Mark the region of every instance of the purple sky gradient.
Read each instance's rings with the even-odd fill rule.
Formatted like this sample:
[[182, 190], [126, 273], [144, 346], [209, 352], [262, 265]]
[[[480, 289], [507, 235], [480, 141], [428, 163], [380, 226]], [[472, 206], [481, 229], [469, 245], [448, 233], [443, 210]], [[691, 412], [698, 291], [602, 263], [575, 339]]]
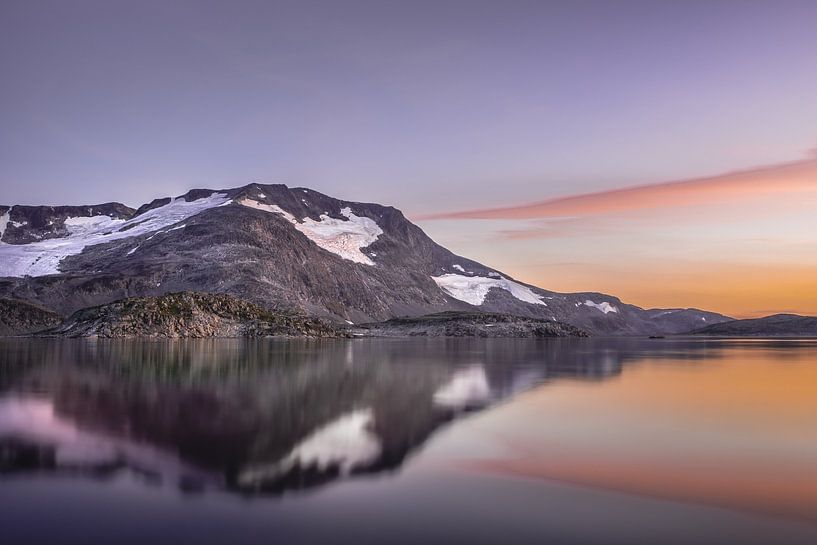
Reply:
[[698, 176], [801, 158], [817, 144], [817, 1], [738, 1], [390, 2], [20, 1], [0, 2], [0, 203], [75, 204], [117, 200], [134, 206], [160, 195], [179, 194], [192, 187], [229, 187], [256, 181], [305, 185], [337, 197], [393, 204], [412, 214], [506, 205], [588, 191]]

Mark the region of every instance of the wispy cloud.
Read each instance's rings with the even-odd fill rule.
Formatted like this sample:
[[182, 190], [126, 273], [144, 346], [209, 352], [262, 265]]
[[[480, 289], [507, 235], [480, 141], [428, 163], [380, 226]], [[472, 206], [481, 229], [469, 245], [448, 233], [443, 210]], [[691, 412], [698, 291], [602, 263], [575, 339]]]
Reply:
[[524, 220], [569, 218], [605, 215], [619, 213], [721, 203], [733, 203], [739, 200], [760, 199], [776, 195], [808, 192], [817, 194], [817, 158], [807, 160], [761, 167], [709, 177], [669, 182], [574, 195], [508, 207], [445, 212], [420, 216], [417, 220], [450, 219], [511, 219]]

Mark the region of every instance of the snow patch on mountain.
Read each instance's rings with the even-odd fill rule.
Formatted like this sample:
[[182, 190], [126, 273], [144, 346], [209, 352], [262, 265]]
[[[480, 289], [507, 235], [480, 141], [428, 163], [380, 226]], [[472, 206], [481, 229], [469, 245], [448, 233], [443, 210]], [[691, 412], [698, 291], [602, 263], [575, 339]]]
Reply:
[[595, 308], [605, 314], [612, 313], [618, 313], [618, 308], [608, 302], [596, 303], [588, 299], [582, 304], [589, 307]]
[[461, 272], [466, 272], [464, 268], [460, 265], [459, 264], [455, 264], [451, 267]]
[[252, 199], [246, 198], [236, 202], [243, 206], [281, 215], [291, 222], [298, 222], [293, 215], [279, 207], [278, 205], [262, 203]]
[[59, 273], [59, 264], [66, 257], [79, 254], [87, 247], [133, 237], [156, 231], [173, 225], [208, 209], [231, 202], [225, 194], [215, 193], [207, 197], [191, 201], [178, 198], [163, 206], [155, 208], [127, 221], [102, 215], [96, 216], [66, 218], [64, 224], [69, 232], [69, 236], [20, 245], [4, 244], [0, 247], [0, 277], [42, 276]]
[[374, 265], [373, 261], [365, 254], [361, 250], [375, 242], [383, 232], [376, 222], [369, 218], [355, 215], [348, 206], [339, 211], [347, 220], [332, 218], [326, 214], [322, 214], [319, 221], [307, 217], [301, 220], [296, 219], [292, 214], [273, 204], [267, 204], [246, 198], [237, 202], [241, 205], [281, 215], [298, 230], [323, 249], [351, 261], [368, 265]]
[[122, 219], [115, 219], [105, 215], [89, 216], [69, 217], [64, 220], [64, 224], [70, 235], [66, 238], [75, 237], [81, 237], [93, 234], [98, 232], [102, 233], [118, 229], [127, 221]]
[[510, 292], [515, 298], [530, 304], [546, 305], [540, 296], [533, 292], [530, 288], [501, 276], [497, 278], [490, 278], [475, 276], [465, 276], [457, 274], [444, 274], [437, 277], [431, 277], [444, 292], [457, 299], [476, 306], [482, 305], [490, 289], [497, 288]]

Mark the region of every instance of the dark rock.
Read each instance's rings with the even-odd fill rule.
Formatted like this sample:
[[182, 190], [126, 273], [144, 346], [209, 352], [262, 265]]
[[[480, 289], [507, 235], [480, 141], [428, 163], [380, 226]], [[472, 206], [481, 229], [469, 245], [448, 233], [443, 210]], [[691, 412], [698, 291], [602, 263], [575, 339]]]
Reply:
[[362, 324], [356, 327], [356, 333], [373, 336], [479, 337], [529, 338], [534, 337], [586, 337], [587, 333], [573, 326], [556, 321], [522, 317], [503, 314], [468, 312], [444, 312], [419, 317], [399, 318], [378, 323]]
[[6, 336], [21, 335], [31, 333], [53, 327], [61, 322], [61, 317], [55, 313], [39, 306], [20, 301], [8, 299], [0, 299], [0, 336]]
[[136, 297], [78, 311], [72, 315], [59, 326], [41, 333], [46, 336], [121, 338], [128, 337], [191, 338], [218, 337], [257, 337], [280, 336], [317, 337], [336, 337], [347, 336], [344, 331], [320, 319], [288, 314], [275, 313], [229, 295], [185, 292], [152, 297]]

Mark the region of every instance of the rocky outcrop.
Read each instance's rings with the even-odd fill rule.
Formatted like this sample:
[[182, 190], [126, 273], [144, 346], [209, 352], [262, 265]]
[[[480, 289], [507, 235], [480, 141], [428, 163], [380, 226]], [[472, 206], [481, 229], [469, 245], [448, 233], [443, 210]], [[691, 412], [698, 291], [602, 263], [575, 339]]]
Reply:
[[39, 306], [16, 300], [8, 299], [0, 299], [0, 336], [8, 336], [28, 334], [56, 326], [61, 322], [61, 317], [55, 313]]
[[59, 326], [42, 334], [51, 336], [120, 338], [127, 337], [181, 338], [293, 336], [300, 337], [337, 337], [346, 335], [343, 331], [322, 320], [308, 317], [270, 312], [253, 304], [225, 294], [214, 294], [185, 292], [153, 297], [136, 297], [78, 311]]
[[467, 312], [445, 312], [430, 315], [408, 318], [398, 318], [379, 323], [364, 324], [357, 327], [356, 332], [363, 335], [393, 337], [414, 336], [447, 337], [519, 338], [562, 337], [587, 337], [587, 333], [571, 325], [553, 321], [502, 314]]

